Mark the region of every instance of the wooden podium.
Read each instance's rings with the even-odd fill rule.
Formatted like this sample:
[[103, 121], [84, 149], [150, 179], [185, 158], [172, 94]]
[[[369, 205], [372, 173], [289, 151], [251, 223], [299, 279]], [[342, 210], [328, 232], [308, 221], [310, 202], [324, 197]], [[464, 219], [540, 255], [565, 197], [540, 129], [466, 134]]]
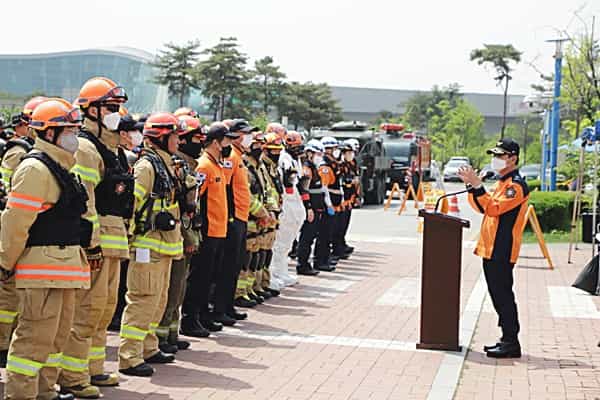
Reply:
[[469, 221], [435, 212], [428, 212], [422, 209], [419, 214], [424, 220], [422, 263], [420, 340], [417, 344], [418, 349], [462, 351], [459, 342], [460, 294], [462, 245], [462, 229], [471, 227]]

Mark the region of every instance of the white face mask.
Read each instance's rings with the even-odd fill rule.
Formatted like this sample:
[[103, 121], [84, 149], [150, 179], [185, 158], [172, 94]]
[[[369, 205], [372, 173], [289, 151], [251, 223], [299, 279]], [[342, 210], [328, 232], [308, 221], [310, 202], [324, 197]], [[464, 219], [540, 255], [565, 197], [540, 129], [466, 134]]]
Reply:
[[252, 143], [253, 137], [251, 134], [247, 134], [243, 136], [242, 143], [241, 142], [242, 147], [246, 148], [250, 148], [250, 147]]
[[115, 113], [111, 113], [104, 116], [102, 121], [104, 126], [109, 130], [113, 131], [117, 131], [121, 117], [121, 115], [117, 112], [113, 112]]
[[506, 168], [506, 160], [496, 157], [492, 157], [491, 164], [492, 169], [498, 172]]
[[344, 159], [349, 162], [350, 162], [354, 160], [354, 152], [346, 152], [344, 155]]
[[64, 132], [60, 134], [57, 140], [56, 145], [61, 148], [70, 153], [73, 154], [77, 152], [79, 144], [77, 136], [75, 133], [70, 133]]
[[340, 153], [341, 153], [339, 149], [335, 149], [333, 152], [333, 156], [335, 159], [339, 159], [340, 155]]
[[315, 166], [319, 166], [321, 165], [323, 161], [323, 157], [320, 155], [314, 155], [313, 158], [313, 163]]
[[141, 145], [143, 140], [143, 134], [138, 131], [130, 131], [129, 134], [132, 146], [135, 147], [137, 147]]

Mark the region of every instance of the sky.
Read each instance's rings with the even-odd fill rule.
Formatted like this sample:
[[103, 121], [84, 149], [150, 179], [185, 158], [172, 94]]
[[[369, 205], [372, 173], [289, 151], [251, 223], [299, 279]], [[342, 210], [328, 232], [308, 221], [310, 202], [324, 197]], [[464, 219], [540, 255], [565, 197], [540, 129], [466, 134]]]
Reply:
[[600, 1], [568, 0], [454, 0], [450, 1], [360, 0], [217, 0], [213, 1], [173, 0], [133, 0], [109, 1], [33, 0], [29, 2], [3, 0], [0, 28], [0, 54], [42, 53], [114, 46], [136, 47], [155, 54], [166, 42], [182, 43], [197, 38], [204, 48], [215, 45], [221, 37], [236, 36], [251, 62], [264, 56], [271, 55], [290, 80], [324, 82], [333, 85], [382, 88], [426, 90], [435, 85], [459, 84], [464, 92], [501, 93], [493, 80], [494, 72], [468, 60], [471, 50], [486, 44], [512, 44], [523, 53], [523, 62], [515, 66], [510, 93], [526, 95], [531, 92], [530, 84], [539, 81], [539, 71], [550, 74], [553, 68], [554, 45], [544, 40], [557, 38], [559, 30], [577, 31], [583, 27], [575, 11], [591, 26], [592, 14], [597, 16], [596, 29], [600, 38]]

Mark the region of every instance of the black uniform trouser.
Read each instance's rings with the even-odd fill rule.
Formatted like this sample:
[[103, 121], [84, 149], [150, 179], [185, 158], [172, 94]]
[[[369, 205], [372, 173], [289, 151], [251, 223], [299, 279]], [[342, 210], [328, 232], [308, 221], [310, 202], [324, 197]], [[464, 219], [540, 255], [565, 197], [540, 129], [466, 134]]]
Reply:
[[216, 313], [226, 313], [233, 310], [235, 293], [237, 285], [237, 281], [245, 259], [246, 247], [247, 222], [235, 219], [228, 224], [227, 236], [225, 242], [222, 266], [218, 269], [216, 274], [215, 299], [214, 307]]
[[502, 330], [502, 341], [511, 342], [516, 342], [518, 339], [518, 335], [520, 328], [518, 317], [517, 307], [513, 290], [513, 273], [514, 263], [483, 259], [483, 267], [489, 293], [494, 307], [499, 317], [498, 325]]
[[344, 210], [342, 217], [342, 236], [343, 246], [345, 247], [347, 246], [346, 237], [349, 227], [351, 219], [352, 210], [351, 208]]
[[334, 213], [334, 215], [330, 215], [325, 212], [322, 217], [319, 223], [317, 241], [315, 246], [314, 257], [318, 264], [328, 264], [331, 254], [333, 233], [337, 225], [338, 217], [338, 213]]
[[208, 312], [208, 307], [210, 296], [210, 290], [216, 270], [221, 267], [224, 252], [225, 238], [204, 237], [197, 253], [192, 256], [186, 291], [182, 308], [183, 319], [196, 319], [205, 320], [209, 319]]
[[312, 222], [305, 220], [301, 228], [299, 241], [298, 242], [297, 255], [298, 265], [304, 267], [308, 265], [308, 258], [309, 260], [312, 245], [319, 233], [319, 227], [323, 218], [323, 211], [314, 211], [314, 218]]
[[350, 214], [351, 210], [345, 210], [340, 212], [336, 213], [336, 219], [334, 228], [332, 234], [333, 255], [338, 256], [343, 256], [347, 245], [346, 242], [345, 237], [349, 224], [350, 218]]

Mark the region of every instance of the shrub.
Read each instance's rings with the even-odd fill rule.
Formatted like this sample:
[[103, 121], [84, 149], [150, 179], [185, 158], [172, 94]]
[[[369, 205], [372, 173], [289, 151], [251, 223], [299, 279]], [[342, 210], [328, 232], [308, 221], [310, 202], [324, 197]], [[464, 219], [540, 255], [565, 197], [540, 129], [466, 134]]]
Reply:
[[[546, 192], [534, 191], [530, 193], [529, 204], [534, 206], [537, 215], [543, 232], [550, 232], [554, 230], [565, 231], [570, 230], [571, 221], [575, 197], [575, 192], [567, 192], [563, 191], [551, 192]], [[589, 198], [584, 196], [582, 199], [582, 208], [588, 207], [591, 202]]]

